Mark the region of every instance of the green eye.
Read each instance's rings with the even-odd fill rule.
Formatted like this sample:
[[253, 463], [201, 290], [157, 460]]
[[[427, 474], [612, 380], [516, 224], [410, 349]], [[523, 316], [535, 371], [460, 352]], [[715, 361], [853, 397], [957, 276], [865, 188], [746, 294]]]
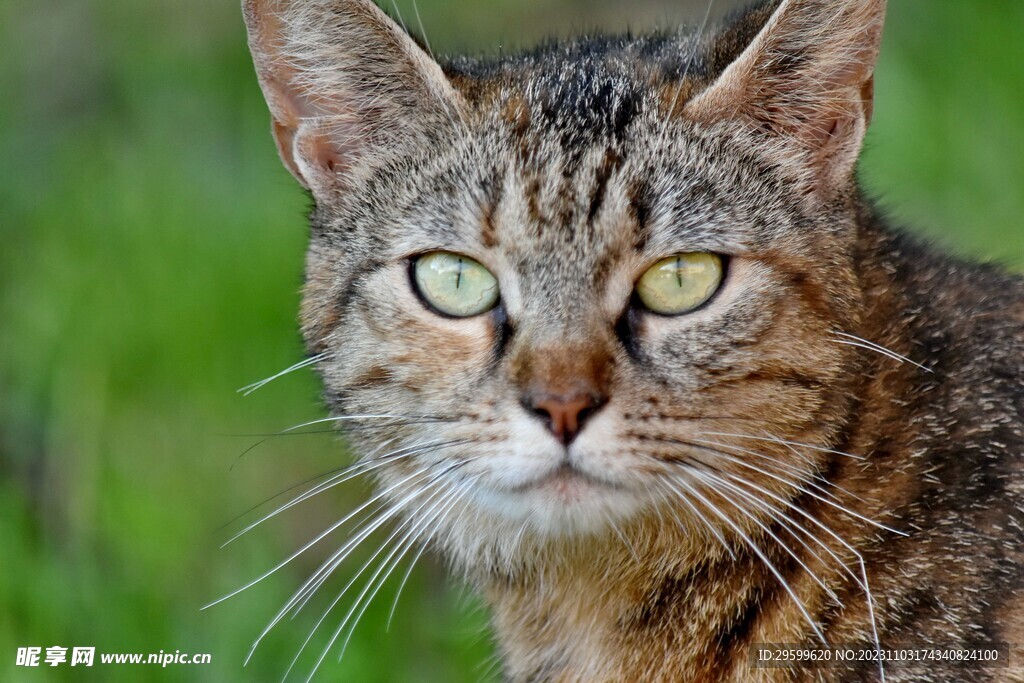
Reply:
[[422, 297], [440, 313], [455, 317], [471, 317], [488, 311], [497, 304], [499, 297], [498, 281], [487, 269], [471, 258], [450, 252], [432, 252], [417, 258], [413, 266], [415, 284]]
[[698, 252], [678, 254], [660, 261], [643, 274], [636, 286], [636, 292], [643, 305], [653, 312], [663, 315], [679, 315], [693, 310], [709, 300], [719, 287], [723, 276], [723, 265], [720, 257], [711, 253]]

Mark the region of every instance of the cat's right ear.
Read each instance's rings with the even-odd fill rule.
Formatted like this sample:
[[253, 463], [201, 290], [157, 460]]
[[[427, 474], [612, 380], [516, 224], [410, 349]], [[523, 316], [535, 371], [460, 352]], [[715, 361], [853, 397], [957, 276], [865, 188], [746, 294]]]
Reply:
[[343, 192], [352, 173], [381, 154], [398, 152], [413, 141], [430, 137], [441, 126], [452, 125], [463, 103], [441, 69], [410, 36], [370, 0], [242, 0], [247, 34], [260, 85], [272, 115], [272, 130], [282, 161], [295, 178], [321, 202], [329, 202]]
[[881, 40], [887, 0], [781, 0], [772, 16], [749, 45], [708, 88], [686, 104], [686, 116], [710, 124], [725, 120], [737, 121], [764, 140], [764, 150], [801, 177], [806, 193], [825, 198], [849, 182], [871, 117], [873, 105], [873, 76]]

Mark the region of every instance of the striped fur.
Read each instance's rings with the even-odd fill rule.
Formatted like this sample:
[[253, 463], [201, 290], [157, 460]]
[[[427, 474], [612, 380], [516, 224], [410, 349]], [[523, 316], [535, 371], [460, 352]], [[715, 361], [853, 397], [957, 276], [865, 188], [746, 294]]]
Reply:
[[[1017, 276], [939, 255], [889, 227], [856, 187], [855, 162], [871, 113], [873, 70], [881, 29], [884, 0], [787, 0], [754, 8], [716, 31], [629, 37], [589, 37], [494, 60], [458, 58], [439, 66], [368, 0], [247, 0], [250, 42], [284, 162], [315, 198], [301, 324], [311, 352], [326, 354], [318, 364], [329, 406], [337, 415], [400, 415], [385, 429], [352, 428], [351, 439], [364, 452], [440, 441], [453, 443], [380, 468], [379, 479], [411, 515], [443, 486], [465, 492], [421, 534], [477, 586], [491, 606], [506, 677], [513, 681], [670, 681], [879, 680], [880, 669], [751, 669], [751, 644], [814, 641], [816, 629], [832, 643], [1008, 641], [1024, 647], [1023, 285]], [[456, 321], [422, 306], [410, 287], [408, 259], [435, 249], [470, 255], [499, 277], [502, 304], [490, 314]], [[666, 319], [631, 306], [631, 288], [646, 268], [663, 257], [692, 250], [728, 256], [726, 283], [709, 304], [689, 315]], [[524, 391], [536, 384], [597, 386], [609, 399], [567, 450], [521, 405]], [[1024, 680], [1024, 669], [965, 670], [937, 666], [883, 671], [893, 681]]]

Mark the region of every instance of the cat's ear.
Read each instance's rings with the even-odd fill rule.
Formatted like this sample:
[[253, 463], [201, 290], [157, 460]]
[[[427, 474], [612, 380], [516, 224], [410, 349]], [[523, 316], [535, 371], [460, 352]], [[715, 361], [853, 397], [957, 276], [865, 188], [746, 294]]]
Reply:
[[746, 49], [732, 62], [715, 82], [686, 105], [683, 115], [709, 123], [726, 119], [739, 121], [766, 138], [766, 146], [777, 160], [799, 174], [807, 192], [826, 197], [850, 180], [873, 109], [873, 76], [881, 42], [886, 0], [784, 0]]
[[400, 152], [402, 146], [437, 131], [439, 126], [451, 125], [462, 101], [440, 68], [412, 38], [370, 0], [243, 0], [243, 10], [248, 32], [248, 40], [261, 87], [272, 114], [272, 129], [282, 161], [296, 179], [313, 193], [317, 201], [328, 201], [344, 190], [349, 177], [360, 165], [386, 153]]

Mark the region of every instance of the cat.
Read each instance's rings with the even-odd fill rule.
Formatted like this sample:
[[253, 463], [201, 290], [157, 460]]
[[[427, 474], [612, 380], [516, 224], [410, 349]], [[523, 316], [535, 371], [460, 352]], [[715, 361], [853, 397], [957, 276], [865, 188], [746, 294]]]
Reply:
[[883, 28], [886, 0], [777, 0], [756, 5], [716, 30], [552, 42], [531, 52], [491, 59], [456, 58], [443, 64], [369, 0], [244, 0], [249, 43], [282, 161], [314, 201], [300, 325], [331, 411], [363, 458], [347, 472], [373, 475], [380, 486], [381, 517], [399, 524], [398, 550], [431, 545], [477, 588], [490, 609], [504, 674], [509, 681], [1024, 681], [1024, 668], [933, 663], [923, 668], [868, 660], [844, 667], [756, 667], [752, 653], [763, 644], [966, 647], [976, 644], [1024, 644], [1024, 284], [1019, 277], [943, 255], [892, 228], [857, 186], [856, 166], [873, 108], [873, 76]]

